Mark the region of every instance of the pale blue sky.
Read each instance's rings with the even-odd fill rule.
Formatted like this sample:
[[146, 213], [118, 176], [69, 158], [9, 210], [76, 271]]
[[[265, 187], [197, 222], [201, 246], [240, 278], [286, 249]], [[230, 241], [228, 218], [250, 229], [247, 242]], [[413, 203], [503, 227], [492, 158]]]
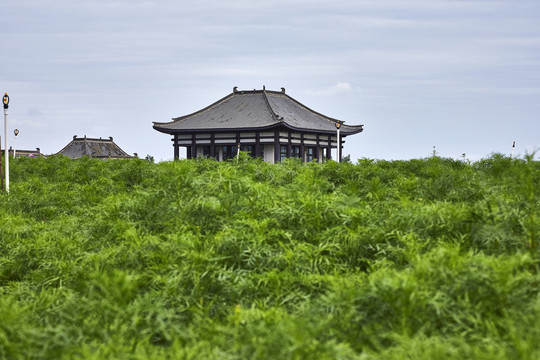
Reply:
[[9, 142], [13, 144], [13, 129], [18, 128], [17, 149], [39, 148], [47, 155], [61, 150], [74, 136], [111, 137], [128, 153], [151, 154], [158, 160], [169, 160], [174, 156], [170, 137], [152, 130], [152, 121], [161, 122], [196, 111], [229, 94], [234, 86], [244, 89], [287, 89], [288, 94], [316, 111], [352, 124], [364, 124], [364, 132], [348, 138], [344, 152], [353, 158], [406, 159], [430, 156], [434, 145], [440, 156], [459, 158], [464, 152], [472, 161], [487, 156], [492, 152], [512, 153], [512, 141], [516, 141], [516, 155], [540, 148], [540, 1], [536, 0], [291, 0], [257, 1], [253, 0], [147, 1], [8, 0], [3, 2], [0, 20], [1, 36], [0, 91], [9, 93], [11, 100], [9, 115]]

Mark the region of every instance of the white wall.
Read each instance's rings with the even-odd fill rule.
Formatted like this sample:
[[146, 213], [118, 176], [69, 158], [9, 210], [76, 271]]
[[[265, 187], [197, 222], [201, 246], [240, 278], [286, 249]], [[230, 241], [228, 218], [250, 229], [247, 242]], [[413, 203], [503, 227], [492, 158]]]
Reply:
[[[266, 162], [274, 163], [274, 146], [273, 144], [271, 145], [264, 145], [264, 159], [262, 159]], [[263, 146], [262, 144], [261, 146]]]

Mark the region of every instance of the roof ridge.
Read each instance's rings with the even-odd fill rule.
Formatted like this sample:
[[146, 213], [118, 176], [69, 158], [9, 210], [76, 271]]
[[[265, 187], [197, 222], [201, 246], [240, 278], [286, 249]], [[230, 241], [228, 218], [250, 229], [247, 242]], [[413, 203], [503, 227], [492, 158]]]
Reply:
[[341, 125], [354, 131], [358, 130], [363, 131], [363, 125], [345, 125], [345, 121], [330, 117], [312, 109], [294, 98], [285, 93], [283, 87], [281, 92], [275, 91], [271, 91], [272, 94], [278, 96], [282, 96], [287, 98], [299, 106], [312, 113], [318, 117], [334, 125], [339, 122]]
[[267, 96], [265, 87], [263, 84], [263, 89], [262, 91], [265, 102], [270, 111], [273, 116], [275, 121], [280, 122], [284, 119], [283, 118], [282, 116], [280, 121], [279, 115], [275, 112], [270, 103]]
[[91, 149], [90, 148], [88, 144], [88, 141], [85, 135], [84, 140], [84, 142], [85, 154], [90, 157], [92, 157]]
[[104, 142], [113, 142], [113, 140], [109, 138], [110, 139], [96, 138], [84, 138], [85, 142], [101, 141]]
[[325, 120], [333, 124], [337, 123], [338, 122], [344, 125], [345, 121], [330, 117], [314, 110], [292, 97], [287, 94], [280, 92], [274, 92], [276, 95], [280, 96], [284, 96], [294, 102], [300, 106], [316, 115], [324, 120]]
[[75, 135], [72, 140], [59, 151], [53, 155], [57, 155], [60, 154], [65, 150], [75, 141], [76, 137], [76, 135]]

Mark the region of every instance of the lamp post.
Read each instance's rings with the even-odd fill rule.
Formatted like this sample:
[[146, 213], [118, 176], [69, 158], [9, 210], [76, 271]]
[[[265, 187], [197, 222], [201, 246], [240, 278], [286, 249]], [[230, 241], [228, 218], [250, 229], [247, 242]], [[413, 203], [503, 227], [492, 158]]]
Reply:
[[9, 165], [8, 142], [7, 130], [8, 118], [9, 96], [8, 96], [6, 92], [3, 97], [4, 117], [4, 126], [5, 150], [4, 155], [5, 153], [5, 184], [6, 192], [9, 192]]
[[512, 160], [514, 156], [515, 145], [515, 141], [513, 141], [512, 151], [511, 158]]
[[341, 124], [340, 122], [336, 122], [335, 127], [336, 125], [337, 133], [337, 162], [339, 163], [341, 160], [341, 149], [340, 132]]
[[20, 130], [16, 129], [14, 131], [15, 138], [14, 136], [14, 147], [13, 145], [14, 152], [13, 157], [16, 158], [16, 140], [19, 133], [19, 131]]

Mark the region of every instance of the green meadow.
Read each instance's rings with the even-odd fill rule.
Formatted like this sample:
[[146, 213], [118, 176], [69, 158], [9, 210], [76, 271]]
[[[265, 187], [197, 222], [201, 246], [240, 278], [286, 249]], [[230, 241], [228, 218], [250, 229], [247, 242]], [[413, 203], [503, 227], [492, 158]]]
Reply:
[[183, 160], [156, 164], [139, 159], [105, 161], [86, 158], [74, 160], [63, 157], [11, 159], [10, 194], [0, 193], [0, 359], [221, 359], [540, 359], [540, 262], [539, 235], [540, 164], [530, 156], [514, 160], [497, 153], [473, 163], [438, 157], [403, 161], [359, 160], [355, 163], [302, 163], [291, 158], [280, 164], [269, 164], [242, 156], [222, 164], [210, 159]]

